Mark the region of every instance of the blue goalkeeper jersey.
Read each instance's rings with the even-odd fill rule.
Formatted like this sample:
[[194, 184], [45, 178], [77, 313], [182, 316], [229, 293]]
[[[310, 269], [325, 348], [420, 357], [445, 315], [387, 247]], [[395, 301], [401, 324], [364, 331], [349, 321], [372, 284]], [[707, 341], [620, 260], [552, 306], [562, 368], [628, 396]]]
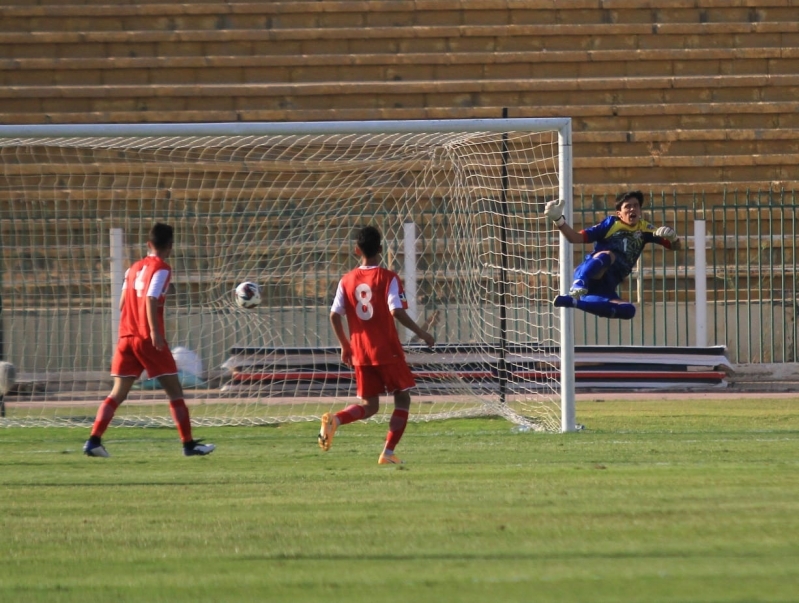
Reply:
[[608, 250], [614, 252], [615, 260], [609, 271], [613, 273], [619, 282], [629, 275], [647, 243], [657, 243], [669, 247], [667, 241], [654, 235], [655, 227], [642, 219], [634, 226], [625, 225], [617, 216], [609, 216], [600, 223], [581, 231], [585, 243], [594, 243], [594, 249], [590, 256], [599, 251], [604, 251]]

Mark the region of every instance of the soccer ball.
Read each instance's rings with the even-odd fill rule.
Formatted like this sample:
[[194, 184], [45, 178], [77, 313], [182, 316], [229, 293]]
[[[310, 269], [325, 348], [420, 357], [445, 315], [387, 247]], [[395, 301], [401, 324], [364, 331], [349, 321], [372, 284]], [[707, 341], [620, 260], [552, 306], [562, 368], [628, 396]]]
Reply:
[[235, 292], [235, 301], [238, 306], [249, 309], [257, 307], [261, 302], [261, 291], [258, 284], [251, 282], [243, 282], [236, 287]]

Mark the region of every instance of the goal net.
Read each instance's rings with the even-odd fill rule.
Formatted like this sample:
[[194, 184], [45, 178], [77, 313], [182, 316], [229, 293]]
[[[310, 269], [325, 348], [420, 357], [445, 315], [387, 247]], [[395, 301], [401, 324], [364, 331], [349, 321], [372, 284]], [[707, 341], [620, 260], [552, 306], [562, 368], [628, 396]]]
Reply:
[[[356, 399], [353, 371], [343, 364], [328, 317], [339, 278], [358, 264], [353, 252], [359, 227], [378, 226], [384, 238], [382, 263], [403, 278], [411, 316], [435, 335], [438, 344], [429, 350], [398, 326], [418, 386], [412, 394], [412, 418], [419, 420], [496, 414], [535, 430], [559, 431], [573, 429], [573, 371], [568, 312], [555, 312], [550, 303], [571, 271], [568, 252], [561, 263], [561, 240], [541, 211], [547, 201], [561, 196], [571, 208], [570, 120], [505, 119], [402, 122], [329, 122], [298, 124], [178, 124], [59, 126], [0, 126], [0, 226], [1, 360], [12, 364], [17, 378], [0, 402], [0, 425], [87, 425], [112, 385], [109, 370], [118, 332], [120, 290], [125, 269], [145, 254], [148, 231], [156, 221], [174, 225], [173, 275], [166, 306], [166, 331], [196, 425], [258, 424], [315, 419]], [[115, 425], [172, 425], [163, 390], [144, 373], [116, 416]], [[263, 289], [259, 307], [244, 310], [234, 302], [234, 288], [243, 281], [253, 281]], [[383, 399], [380, 410], [392, 410], [391, 398]]]

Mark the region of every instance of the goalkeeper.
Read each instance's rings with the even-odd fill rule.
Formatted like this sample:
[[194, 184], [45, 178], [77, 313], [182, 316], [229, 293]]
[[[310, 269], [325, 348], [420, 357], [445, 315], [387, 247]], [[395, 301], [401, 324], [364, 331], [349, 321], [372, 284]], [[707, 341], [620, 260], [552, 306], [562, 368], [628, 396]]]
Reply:
[[563, 236], [572, 244], [593, 243], [595, 248], [574, 271], [574, 279], [568, 295], [558, 295], [553, 302], [556, 307], [573, 307], [601, 317], [631, 320], [637, 311], [634, 305], [621, 299], [616, 289], [629, 275], [647, 243], [656, 243], [668, 249], [678, 250], [683, 247], [673, 228], [667, 226], [655, 227], [641, 218], [644, 196], [639, 190], [619, 194], [616, 199], [615, 214], [607, 217], [600, 223], [577, 232], [568, 224], [563, 216], [564, 200], [554, 200], [547, 203], [544, 212], [546, 217], [553, 221]]

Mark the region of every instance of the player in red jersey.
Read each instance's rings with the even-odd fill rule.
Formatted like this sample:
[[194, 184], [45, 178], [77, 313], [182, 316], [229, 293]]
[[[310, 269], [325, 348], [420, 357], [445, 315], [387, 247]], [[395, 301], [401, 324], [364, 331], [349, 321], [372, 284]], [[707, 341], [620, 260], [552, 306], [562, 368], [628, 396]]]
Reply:
[[[408, 420], [411, 399], [409, 390], [415, 386], [415, 380], [407, 364], [395, 324], [395, 319], [415, 334], [430, 347], [435, 343], [434, 337], [416, 324], [406, 312], [407, 304], [401, 282], [397, 274], [380, 266], [382, 249], [381, 234], [377, 228], [366, 226], [359, 232], [355, 252], [360, 258], [361, 265], [348, 273], [340, 280], [331, 309], [330, 320], [341, 347], [341, 362], [354, 367], [358, 397], [363, 400], [363, 404], [353, 404], [338, 412], [323, 414], [318, 443], [323, 450], [328, 451], [338, 426], [370, 417], [379, 410], [379, 394], [388, 393], [394, 395], [394, 407], [384, 448], [378, 459], [378, 464], [398, 464], [403, 462], [393, 453], [401, 438]], [[349, 335], [345, 331], [342, 317], [346, 317]]]
[[171, 268], [166, 262], [173, 248], [173, 227], [157, 222], [150, 230], [148, 244], [148, 256], [132, 265], [126, 272], [119, 304], [121, 312], [118, 343], [112, 362], [111, 373], [114, 380], [112, 391], [99, 407], [90, 436], [82, 449], [87, 456], [102, 457], [110, 456], [100, 441], [120, 404], [126, 399], [135, 381], [146, 368], [149, 378], [157, 378], [169, 398], [170, 410], [183, 444], [184, 456], [208, 455], [216, 448], [213, 444], [205, 444], [193, 439], [189, 413], [185, 402], [176, 364], [165, 337], [164, 318], [164, 304], [171, 275]]

